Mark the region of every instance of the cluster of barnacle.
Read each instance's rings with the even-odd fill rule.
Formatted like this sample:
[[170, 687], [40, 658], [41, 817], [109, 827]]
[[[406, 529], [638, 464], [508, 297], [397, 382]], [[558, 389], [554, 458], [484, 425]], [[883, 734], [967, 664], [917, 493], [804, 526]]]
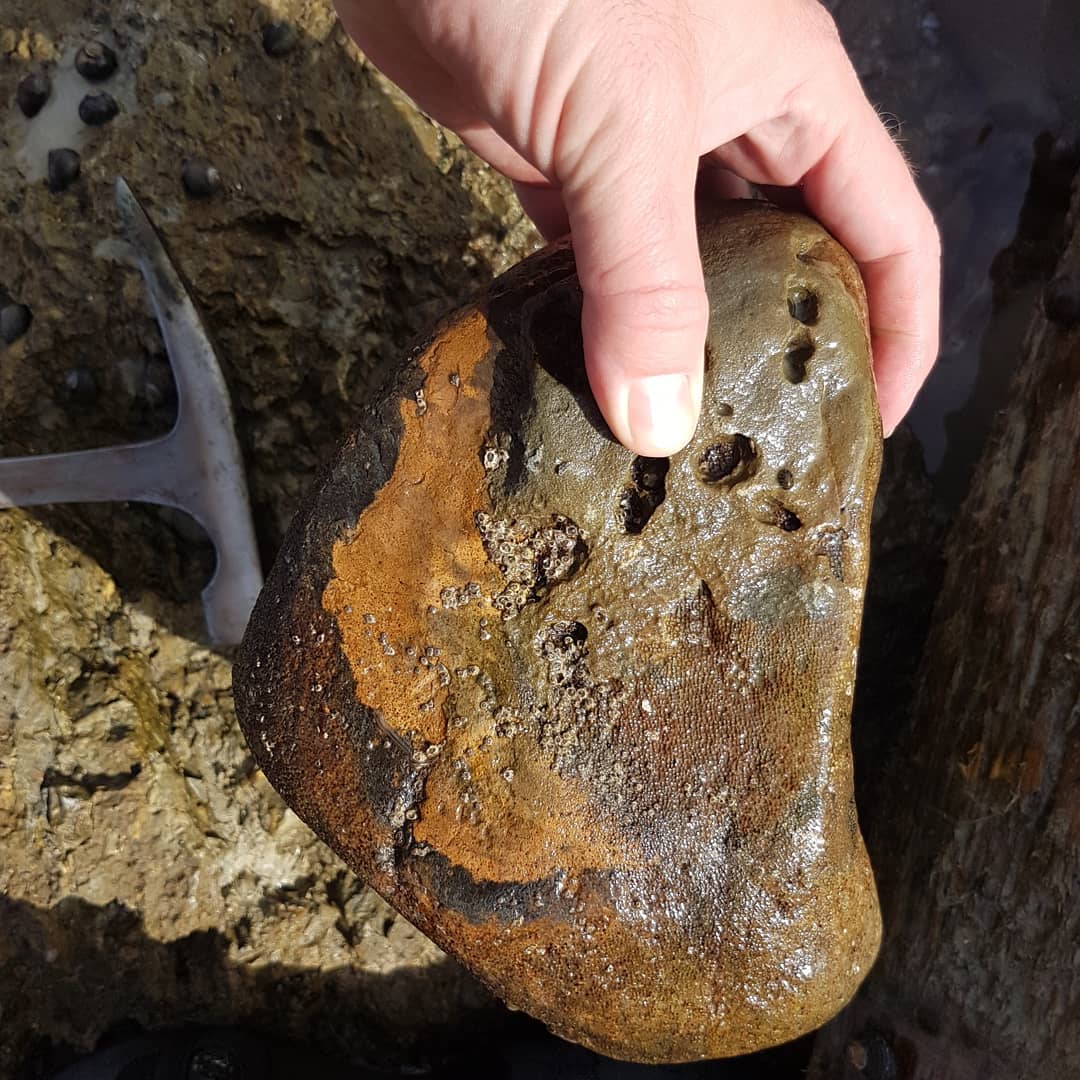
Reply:
[[617, 787], [626, 771], [615, 747], [616, 719], [626, 708], [627, 690], [619, 681], [595, 677], [588, 664], [587, 628], [579, 622], [559, 620], [546, 625], [533, 641], [534, 650], [546, 664], [549, 692], [545, 700], [538, 701], [534, 721], [540, 747], [555, 771], [564, 776], [581, 776], [589, 772], [593, 783]]
[[595, 680], [586, 670], [585, 685], [569, 685], [558, 689], [537, 724], [539, 746], [556, 772], [565, 777], [590, 777], [591, 783], [604, 787], [611, 786], [613, 796], [629, 771], [617, 745], [617, 719], [625, 705], [625, 692], [611, 680]]
[[511, 706], [502, 705], [495, 708], [493, 712], [493, 718], [495, 725], [494, 731], [496, 736], [502, 739], [511, 739], [532, 729], [529, 719]]
[[493, 598], [492, 604], [506, 620], [515, 617], [527, 603], [536, 602], [552, 585], [570, 578], [582, 564], [587, 554], [586, 544], [579, 528], [573, 521], [562, 515], [552, 515], [550, 522], [538, 525], [528, 521], [499, 519], [485, 512], [478, 512], [475, 520], [487, 557], [499, 570], [506, 584], [502, 592]]
[[538, 725], [540, 746], [551, 758], [557, 770], [563, 773], [573, 760], [577, 742], [582, 733], [581, 719], [595, 714], [597, 703], [594, 694], [594, 682], [586, 660], [588, 655], [586, 627], [581, 622], [560, 620], [542, 627], [533, 641], [534, 650], [546, 666], [551, 698], [544, 703]]
[[461, 587], [449, 586], [443, 588], [440, 593], [440, 602], [443, 609], [452, 610], [465, 606], [474, 601], [479, 601], [482, 597], [481, 587], [475, 582], [470, 582]]
[[535, 636], [534, 649], [547, 665], [549, 681], [555, 686], [564, 686], [570, 684], [581, 686], [589, 673], [582, 663], [589, 652], [586, 643], [588, 634], [586, 627], [578, 621], [558, 621], [547, 625]]

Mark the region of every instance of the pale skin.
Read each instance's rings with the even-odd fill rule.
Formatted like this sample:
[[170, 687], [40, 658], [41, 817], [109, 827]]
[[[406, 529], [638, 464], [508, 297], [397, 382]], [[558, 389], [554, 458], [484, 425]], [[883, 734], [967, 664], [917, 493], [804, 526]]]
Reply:
[[639, 454], [664, 457], [682, 448], [693, 434], [700, 408], [707, 306], [695, 229], [695, 191], [733, 193], [737, 184], [797, 189], [802, 204], [850, 250], [860, 267], [868, 292], [875, 377], [885, 432], [890, 435], [906, 412], [937, 356], [940, 252], [937, 230], [900, 151], [867, 100], [828, 13], [812, 0], [335, 0], [343, 23], [372, 61], [435, 119], [457, 132], [469, 147], [514, 182], [525, 209], [549, 238], [570, 232], [584, 295], [582, 326], [588, 375], [595, 397], [617, 439]]

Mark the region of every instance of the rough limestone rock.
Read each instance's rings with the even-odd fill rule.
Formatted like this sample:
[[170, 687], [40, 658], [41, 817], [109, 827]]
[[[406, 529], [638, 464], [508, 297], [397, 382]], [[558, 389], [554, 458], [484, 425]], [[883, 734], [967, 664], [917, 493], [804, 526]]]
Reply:
[[849, 999], [875, 957], [881, 930], [876, 895], [853, 804], [849, 717], [880, 439], [861, 282], [849, 255], [813, 222], [759, 205], [728, 208], [702, 223], [702, 250], [712, 305], [703, 418], [691, 445], [669, 459], [638, 459], [611, 438], [586, 388], [579, 331], [580, 295], [570, 250], [556, 246], [525, 261], [437, 330], [344, 445], [293, 524], [256, 610], [233, 678], [239, 717], [261, 768], [300, 816], [394, 906], [503, 996], [564, 1036], [616, 1057], [655, 1062], [739, 1054], [789, 1039], [820, 1025]]
[[[348, 42], [326, 0], [163, 0], [1, 0], [0, 5], [0, 294], [0, 309], [26, 306], [33, 320], [10, 344], [0, 332], [0, 455], [57, 452], [152, 438], [169, 430], [177, 396], [140, 273], [130, 264], [112, 188], [125, 175], [162, 234], [214, 337], [233, 401], [262, 550], [269, 560], [316, 472], [350, 426], [357, 406], [419, 331], [530, 249], [533, 236], [508, 186], [394, 92]], [[236, 1024], [316, 1045], [357, 1065], [398, 1071], [441, 1068], [444, 1059], [518, 1027], [478, 984], [351, 874], [286, 808], [255, 767], [232, 713], [231, 655], [208, 648], [199, 597], [215, 558], [201, 530], [182, 514], [134, 503], [0, 511], [0, 1078], [51, 1076], [120, 1025]], [[91, 85], [73, 66], [80, 47], [97, 39], [114, 49], [119, 65], [109, 80]], [[63, 192], [50, 192], [44, 179], [49, 150], [78, 150], [81, 176]], [[196, 199], [184, 187], [185, 161], [207, 158], [222, 175], [221, 191]], [[122, 110], [102, 128], [82, 124], [78, 102], [96, 89], [111, 93]], [[37, 71], [49, 76], [52, 96], [32, 120], [17, 105], [18, 85]], [[291, 23], [296, 39], [287, 56], [269, 56], [262, 37], [270, 21]]]

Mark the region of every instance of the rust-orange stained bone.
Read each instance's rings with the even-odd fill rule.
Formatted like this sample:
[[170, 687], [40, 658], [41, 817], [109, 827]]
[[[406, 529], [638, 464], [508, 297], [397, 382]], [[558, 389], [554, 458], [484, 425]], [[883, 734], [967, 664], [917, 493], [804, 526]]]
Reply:
[[587, 390], [581, 357], [580, 296], [569, 249], [556, 246], [525, 261], [436, 331], [339, 453], [294, 522], [253, 618], [236, 670], [237, 710], [260, 765], [296, 811], [392, 904], [503, 996], [564, 1036], [614, 1056], [657, 1063], [742, 1053], [790, 1039], [822, 1023], [849, 999], [875, 956], [880, 930], [875, 890], [853, 807], [849, 715], [880, 439], [861, 282], [845, 251], [808, 219], [756, 206], [724, 209], [701, 224], [702, 251], [712, 308], [703, 417], [692, 445], [667, 461], [636, 458], [612, 440]]

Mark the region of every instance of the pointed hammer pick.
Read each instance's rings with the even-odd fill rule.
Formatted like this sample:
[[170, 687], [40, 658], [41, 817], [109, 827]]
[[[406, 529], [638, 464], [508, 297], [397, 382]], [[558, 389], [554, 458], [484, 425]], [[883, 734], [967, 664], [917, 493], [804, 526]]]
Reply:
[[228, 393], [215, 352], [195, 306], [160, 239], [124, 178], [116, 179], [116, 203], [148, 289], [177, 388], [178, 406], [176, 423], [166, 436], [148, 441], [76, 452], [0, 458], [0, 508], [70, 502], [141, 501], [177, 508], [193, 516], [210, 536], [216, 551], [216, 571], [201, 593], [208, 632], [215, 644], [239, 643], [262, 582], [246, 481]]

